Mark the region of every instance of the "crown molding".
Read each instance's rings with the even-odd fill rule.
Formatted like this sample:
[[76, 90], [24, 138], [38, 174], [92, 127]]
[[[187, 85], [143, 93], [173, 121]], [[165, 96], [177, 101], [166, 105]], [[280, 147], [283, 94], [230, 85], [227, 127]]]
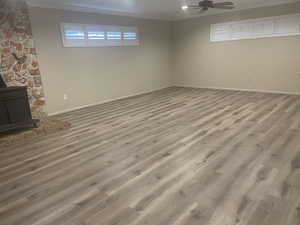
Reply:
[[118, 16], [122, 16], [151, 20], [160, 20], [167, 21], [172, 22], [170, 21], [175, 21], [175, 18], [167, 16], [147, 16], [136, 13], [130, 12], [118, 11], [110, 9], [105, 9], [97, 7], [88, 6], [83, 4], [68, 4], [70, 5], [62, 4], [51, 4], [43, 3], [31, 2], [30, 0], [26, 0], [26, 2], [29, 7], [44, 8], [54, 9], [61, 10], [73, 11], [77, 12], [94, 13], [110, 15]]

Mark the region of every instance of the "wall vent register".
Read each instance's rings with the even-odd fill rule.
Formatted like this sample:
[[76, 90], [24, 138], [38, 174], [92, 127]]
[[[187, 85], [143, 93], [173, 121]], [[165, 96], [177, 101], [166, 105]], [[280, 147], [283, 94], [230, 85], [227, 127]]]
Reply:
[[138, 30], [136, 27], [114, 26], [98, 25], [74, 24], [66, 23], [62, 23], [61, 28], [62, 38], [64, 47], [94, 47], [117, 46], [135, 46], [139, 45], [139, 41]]
[[211, 25], [211, 35], [210, 39], [212, 42], [225, 41], [262, 38], [273, 37], [287, 36], [300, 35], [300, 14], [294, 14], [292, 15], [287, 15], [274, 17], [270, 17], [257, 19], [245, 20], [241, 21], [224, 23], [216, 24]]

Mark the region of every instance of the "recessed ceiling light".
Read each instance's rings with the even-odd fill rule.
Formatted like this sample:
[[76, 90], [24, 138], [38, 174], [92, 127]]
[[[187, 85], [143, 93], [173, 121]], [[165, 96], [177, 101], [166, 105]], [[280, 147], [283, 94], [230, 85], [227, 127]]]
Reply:
[[182, 8], [182, 10], [187, 10], [188, 8], [188, 6], [187, 5], [183, 5]]

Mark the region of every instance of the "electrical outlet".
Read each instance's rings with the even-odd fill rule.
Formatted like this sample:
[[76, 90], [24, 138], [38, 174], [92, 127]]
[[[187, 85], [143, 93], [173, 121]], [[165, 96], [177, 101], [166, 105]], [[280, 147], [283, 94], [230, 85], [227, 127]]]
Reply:
[[63, 98], [64, 100], [68, 100], [68, 95], [66, 94], [64, 94]]

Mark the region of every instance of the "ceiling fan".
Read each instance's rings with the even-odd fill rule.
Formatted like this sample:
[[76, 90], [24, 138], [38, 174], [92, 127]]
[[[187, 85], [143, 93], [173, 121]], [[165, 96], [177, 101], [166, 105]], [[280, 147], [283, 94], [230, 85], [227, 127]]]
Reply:
[[208, 10], [209, 8], [224, 9], [234, 9], [235, 7], [233, 2], [226, 2], [214, 3], [213, 1], [209, 0], [202, 0], [204, 1], [200, 1], [197, 5], [186, 5], [182, 6], [182, 9], [185, 10], [192, 9], [199, 10], [199, 12], [204, 12]]

